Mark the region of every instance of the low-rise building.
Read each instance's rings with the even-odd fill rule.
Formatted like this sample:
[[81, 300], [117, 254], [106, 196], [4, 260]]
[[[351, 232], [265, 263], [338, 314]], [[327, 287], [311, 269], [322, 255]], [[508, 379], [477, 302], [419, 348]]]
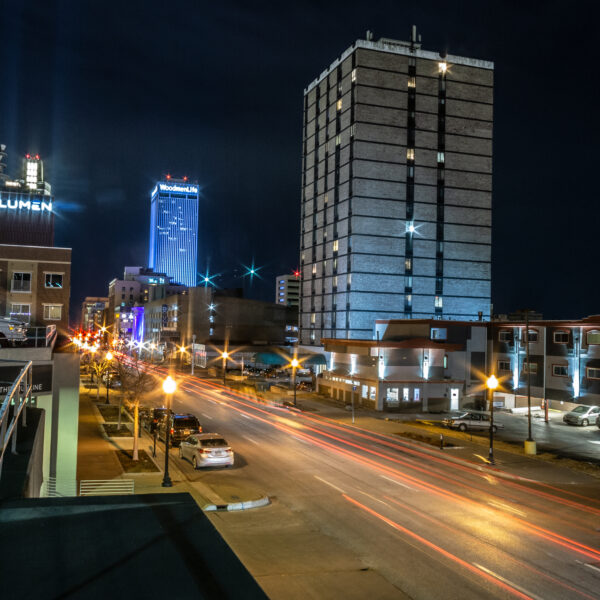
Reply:
[[60, 334], [68, 335], [68, 325], [71, 266], [71, 249], [65, 248], [0, 244], [0, 315], [13, 318], [33, 326], [55, 325]]
[[544, 406], [546, 401], [551, 408], [571, 409], [575, 404], [600, 404], [600, 315], [573, 321], [533, 321], [528, 324], [529, 344], [526, 340], [527, 323], [522, 321], [463, 322], [428, 319], [418, 320], [380, 320], [375, 323], [374, 339], [322, 339], [329, 365], [318, 380], [318, 391], [347, 403], [351, 402], [353, 393], [356, 403], [380, 410], [409, 410], [430, 411], [459, 409], [466, 405], [484, 407], [489, 404], [485, 383], [487, 377], [493, 373], [499, 378], [500, 386], [494, 394], [494, 405], [500, 408], [516, 408], [526, 406], [528, 393], [534, 406]]
[[300, 284], [299, 273], [297, 275], [291, 274], [280, 275], [276, 277], [275, 284], [275, 303], [298, 307], [299, 305]]

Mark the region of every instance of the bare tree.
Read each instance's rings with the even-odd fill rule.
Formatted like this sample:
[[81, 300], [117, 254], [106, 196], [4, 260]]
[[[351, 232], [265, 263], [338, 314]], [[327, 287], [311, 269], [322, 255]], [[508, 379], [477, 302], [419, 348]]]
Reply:
[[[144, 395], [148, 392], [156, 385], [153, 376], [144, 369], [142, 363], [138, 361], [137, 356], [129, 359], [125, 362], [118, 356], [116, 362], [117, 371], [121, 382], [122, 395], [119, 397], [122, 398], [124, 394], [129, 406], [133, 408], [134, 414], [134, 437], [132, 458], [134, 461], [138, 460], [138, 451], [139, 411], [139, 404]], [[119, 409], [119, 427], [120, 429], [121, 406], [120, 402]]]
[[99, 395], [100, 383], [103, 375], [107, 372], [110, 367], [110, 361], [105, 358], [101, 360], [95, 358], [90, 364], [91, 372], [96, 375], [97, 383], [97, 400], [99, 400]]

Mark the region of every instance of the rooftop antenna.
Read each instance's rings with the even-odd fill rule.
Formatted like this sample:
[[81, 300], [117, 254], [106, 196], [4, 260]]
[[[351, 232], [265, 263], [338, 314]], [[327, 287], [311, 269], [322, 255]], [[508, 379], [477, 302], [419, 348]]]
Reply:
[[369, 30], [367, 30], [366, 33], [366, 40], [368, 41], [372, 41], [373, 39], [373, 32]]
[[[417, 29], [416, 25], [412, 25], [411, 30], [410, 41], [410, 45], [411, 51], [413, 51], [414, 53], [415, 48], [415, 44], [417, 41]], [[419, 37], [419, 42], [420, 40], [420, 34]]]

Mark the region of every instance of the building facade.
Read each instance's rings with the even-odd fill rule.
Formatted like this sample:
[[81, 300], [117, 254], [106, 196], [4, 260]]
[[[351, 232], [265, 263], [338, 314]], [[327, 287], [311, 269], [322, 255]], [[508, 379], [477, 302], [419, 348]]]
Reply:
[[305, 89], [304, 97], [301, 247], [302, 284], [300, 294], [301, 341], [306, 344], [318, 343], [320, 338], [363, 338], [373, 336], [373, 319], [428, 318], [470, 320], [490, 317], [493, 84], [493, 64], [482, 60], [439, 54], [421, 49], [414, 27], [410, 43], [390, 39], [358, 40]]
[[71, 264], [71, 249], [67, 248], [9, 245], [1, 244], [0, 249], [0, 315], [13, 318], [33, 326], [55, 325], [60, 335], [68, 335], [68, 328]]
[[[577, 404], [600, 405], [600, 316], [593, 316], [577, 321], [535, 321], [528, 323], [521, 321], [462, 322], [431, 319], [417, 320], [380, 320], [375, 323], [376, 339], [323, 339], [328, 356], [328, 367], [318, 381], [318, 391], [350, 404], [354, 392], [356, 404], [383, 410], [447, 411], [467, 407], [489, 408], [489, 400], [486, 395], [485, 379], [495, 373], [501, 385], [494, 393], [494, 405], [499, 408], [513, 409], [527, 406], [528, 388], [533, 406], [570, 410]], [[527, 329], [529, 333], [529, 353], [526, 338]]]
[[196, 285], [198, 276], [197, 271], [198, 227], [199, 191], [198, 185], [188, 183], [186, 179], [176, 180], [167, 176], [166, 180], [157, 183], [151, 194], [150, 233], [148, 266], [155, 271], [165, 273], [173, 282], [192, 287]]
[[298, 307], [299, 305], [300, 282], [299, 277], [293, 274], [286, 274], [275, 277], [275, 302], [279, 304]]
[[101, 326], [105, 324], [106, 318], [105, 311], [108, 307], [109, 303], [109, 297], [86, 297], [82, 303], [81, 322], [81, 328], [85, 331], [92, 331], [96, 330]]
[[44, 179], [44, 173], [43, 162], [38, 155], [27, 154], [23, 159], [20, 178], [9, 178], [5, 172], [6, 168], [5, 160], [7, 155], [5, 146], [0, 144], [0, 242], [4, 244], [16, 244], [42, 246], [54, 246], [54, 223], [53, 200], [51, 193], [51, 187]]

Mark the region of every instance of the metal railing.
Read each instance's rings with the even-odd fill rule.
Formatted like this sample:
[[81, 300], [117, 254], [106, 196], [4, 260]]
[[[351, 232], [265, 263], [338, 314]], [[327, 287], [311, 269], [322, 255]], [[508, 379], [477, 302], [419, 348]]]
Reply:
[[77, 480], [59, 480], [55, 477], [49, 477], [44, 480], [40, 493], [40, 497], [73, 497], [77, 496]]
[[28, 361], [23, 367], [20, 373], [11, 385], [0, 406], [0, 478], [2, 473], [2, 467], [5, 453], [8, 447], [11, 442], [11, 453], [16, 454], [18, 419], [22, 414], [22, 425], [26, 427], [26, 406], [28, 401], [31, 402], [32, 382], [32, 362]]
[[111, 480], [81, 480], [79, 487], [79, 496], [85, 496], [110, 495], [130, 495], [134, 494], [134, 480], [124, 479], [115, 479]]

